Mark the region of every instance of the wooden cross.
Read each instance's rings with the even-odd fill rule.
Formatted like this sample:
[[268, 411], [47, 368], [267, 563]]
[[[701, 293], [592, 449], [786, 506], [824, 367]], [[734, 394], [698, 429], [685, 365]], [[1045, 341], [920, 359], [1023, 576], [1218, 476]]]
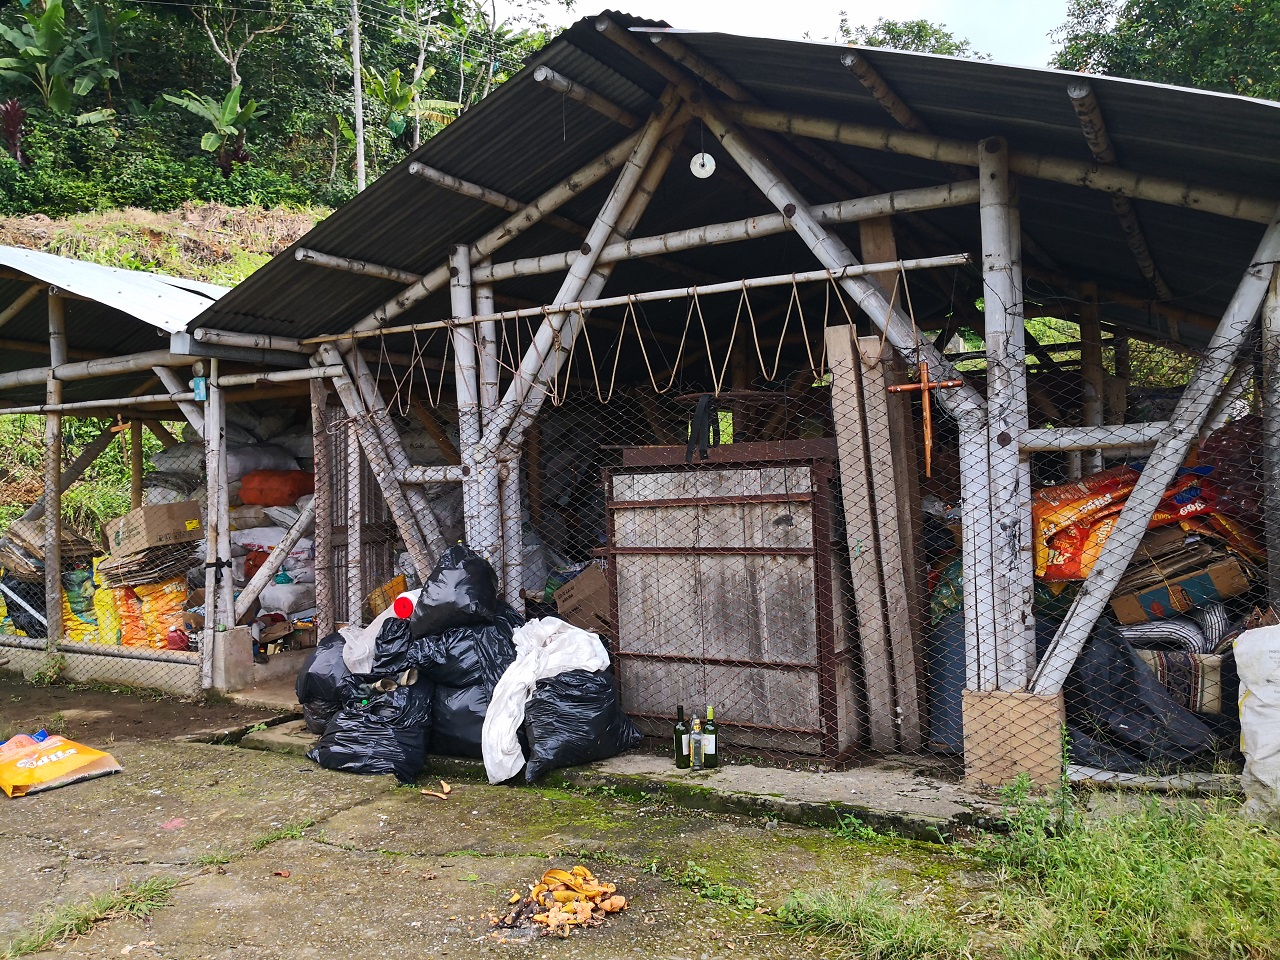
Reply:
[[924, 430], [924, 455], [927, 478], [932, 476], [931, 468], [933, 437], [931, 403], [931, 390], [956, 388], [964, 385], [964, 380], [957, 379], [933, 382], [929, 380], [929, 369], [927, 361], [921, 360], [918, 365], [919, 377], [918, 382], [887, 387], [888, 392], [901, 393], [918, 391], [921, 393]]

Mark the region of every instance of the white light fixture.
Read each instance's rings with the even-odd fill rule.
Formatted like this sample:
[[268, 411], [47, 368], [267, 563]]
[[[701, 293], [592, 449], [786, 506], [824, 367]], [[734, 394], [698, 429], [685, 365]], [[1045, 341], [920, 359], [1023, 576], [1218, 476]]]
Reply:
[[692, 157], [690, 165], [690, 169], [694, 176], [703, 179], [709, 178], [715, 171], [716, 167], [716, 163], [713, 156], [705, 152], [700, 152]]

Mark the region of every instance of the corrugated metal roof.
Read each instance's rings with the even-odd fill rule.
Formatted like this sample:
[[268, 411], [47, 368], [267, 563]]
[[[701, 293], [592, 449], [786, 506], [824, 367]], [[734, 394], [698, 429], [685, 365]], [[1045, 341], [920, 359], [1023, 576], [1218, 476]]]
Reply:
[[[297, 246], [423, 273], [444, 261], [450, 244], [471, 241], [507, 217], [503, 211], [412, 177], [407, 163], [414, 159], [523, 200], [531, 200], [627, 134], [623, 127], [540, 86], [527, 68], [298, 241]], [[1122, 165], [1129, 170], [1280, 198], [1280, 103], [1098, 76], [1091, 78]], [[1075, 74], [871, 48], [862, 53], [938, 135], [973, 141], [1000, 134], [1017, 150], [1091, 161], [1065, 88]], [[892, 128], [892, 121], [840, 61], [844, 46], [682, 32], [679, 39], [776, 109]], [[398, 291], [392, 282], [340, 273], [295, 261], [292, 249], [277, 256], [191, 324], [299, 337], [341, 332]], [[1144, 297], [1149, 294], [1127, 247], [1106, 194], [1024, 177], [1021, 184], [1023, 226], [1071, 276]], [[1214, 316], [1221, 312], [1261, 236], [1262, 226], [1137, 200], [1152, 252], [1182, 307]], [[649, 112], [663, 79], [597, 32], [592, 18], [577, 23], [533, 58], [638, 114]], [[641, 235], [767, 212], [769, 203], [731, 170], [732, 160], [720, 154], [721, 175], [698, 181], [677, 160], [639, 229]], [[813, 257], [790, 235], [685, 253], [673, 259], [723, 279], [813, 268]], [[951, 173], [932, 161], [826, 144], [825, 148], [881, 190], [901, 189], [945, 182]], [[979, 250], [977, 215], [972, 209], [950, 209], [920, 215], [949, 240], [916, 243], [916, 254]], [[608, 292], [681, 286], [688, 282], [648, 261], [618, 267]], [[540, 225], [502, 250], [499, 260], [570, 249], [577, 241], [549, 225]], [[541, 303], [555, 295], [558, 276], [503, 282], [498, 292]], [[1171, 332], [1147, 312], [1108, 305], [1107, 320], [1163, 337]], [[608, 185], [604, 182], [560, 210], [563, 215], [589, 223]], [[446, 292], [408, 311], [403, 323], [448, 315]], [[793, 173], [794, 182], [812, 202], [841, 199]], [[694, 124], [686, 135], [685, 151], [720, 148]], [[923, 311], [948, 308], [945, 295], [923, 291], [915, 305]], [[652, 309], [649, 318], [654, 325], [683, 323], [684, 311]], [[649, 29], [666, 26], [620, 14], [608, 14], [627, 27]], [[1183, 329], [1183, 340], [1197, 346], [1208, 338], [1204, 329]], [[1028, 293], [1050, 296], [1051, 288], [1032, 280]]]
[[[72, 360], [82, 355], [109, 356], [166, 348], [168, 334], [182, 330], [229, 288], [157, 274], [120, 269], [21, 248], [0, 245], [0, 311], [6, 308], [34, 283], [57, 287], [71, 295], [66, 307], [67, 339]], [[10, 342], [0, 352], [0, 373], [37, 366], [48, 361], [48, 317], [46, 299], [39, 295], [0, 329], [0, 338]], [[125, 395], [146, 376], [66, 383], [63, 397], [68, 401]], [[44, 386], [4, 391], [5, 401], [38, 402], [44, 398]], [[30, 350], [18, 348], [30, 343]]]

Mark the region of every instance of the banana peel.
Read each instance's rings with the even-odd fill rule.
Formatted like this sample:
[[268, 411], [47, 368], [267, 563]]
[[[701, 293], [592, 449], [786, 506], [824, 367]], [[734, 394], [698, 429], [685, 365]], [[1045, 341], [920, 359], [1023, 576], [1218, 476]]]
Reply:
[[597, 879], [586, 866], [578, 865], [569, 870], [555, 868], [545, 871], [537, 883], [531, 885], [528, 896], [519, 901], [514, 895], [508, 905], [516, 907], [507, 917], [493, 920], [496, 925], [511, 927], [531, 922], [546, 928], [546, 933], [564, 937], [570, 936], [572, 929], [603, 924], [608, 916], [625, 910], [628, 905], [626, 898], [616, 893], [616, 885]]

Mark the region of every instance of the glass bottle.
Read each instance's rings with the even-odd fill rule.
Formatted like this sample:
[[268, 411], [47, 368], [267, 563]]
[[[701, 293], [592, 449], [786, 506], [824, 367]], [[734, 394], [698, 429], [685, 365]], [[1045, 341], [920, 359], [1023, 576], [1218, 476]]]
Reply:
[[685, 719], [684, 706], [678, 706], [673, 740], [675, 764], [678, 769], [688, 769], [690, 765], [690, 729]]
[[714, 706], [708, 704], [706, 718], [702, 733], [703, 763], [706, 768], [714, 768], [718, 766], [717, 743], [717, 726], [714, 719]]
[[695, 717], [692, 721], [692, 730], [690, 736], [690, 760], [692, 769], [698, 770], [703, 769], [704, 762], [703, 747], [703, 736], [700, 719]]

